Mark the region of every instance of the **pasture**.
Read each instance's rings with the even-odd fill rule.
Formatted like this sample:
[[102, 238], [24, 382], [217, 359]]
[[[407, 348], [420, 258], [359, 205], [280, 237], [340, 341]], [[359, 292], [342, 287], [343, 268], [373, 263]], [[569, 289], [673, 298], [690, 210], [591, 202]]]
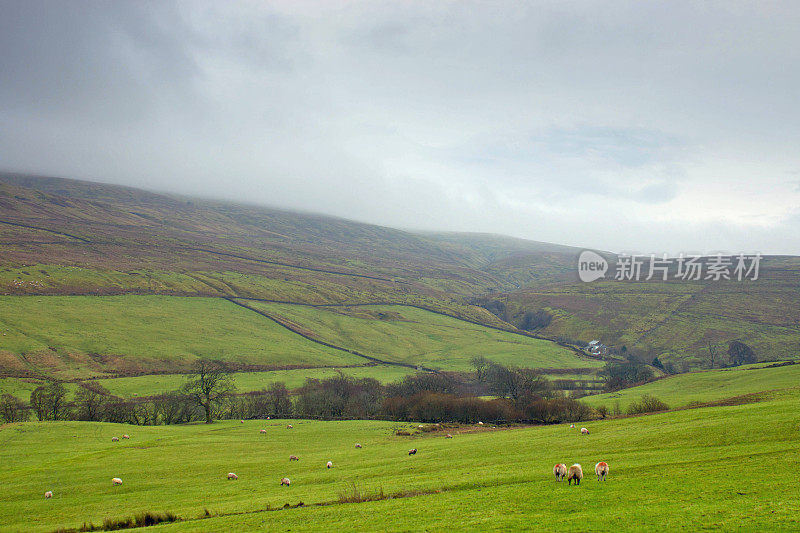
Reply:
[[696, 403], [714, 402], [733, 397], [777, 389], [800, 387], [800, 364], [768, 368], [763, 365], [755, 365], [748, 367], [695, 372], [671, 376], [643, 385], [614, 392], [584, 397], [582, 401], [594, 407], [602, 405], [612, 408], [618, 401], [623, 412], [630, 403], [637, 400], [644, 394], [652, 395], [667, 403], [672, 408], [684, 407]]
[[[239, 392], [248, 392], [264, 389], [276, 382], [282, 382], [290, 389], [301, 387], [307, 378], [324, 379], [336, 376], [338, 372], [357, 378], [373, 378], [385, 383], [398, 381], [415, 370], [403, 367], [384, 365], [343, 368], [319, 368], [233, 373], [231, 377]], [[144, 376], [101, 379], [96, 382], [107, 388], [111, 394], [125, 398], [155, 395], [176, 390], [186, 382], [187, 376], [182, 374], [165, 374]]]
[[465, 371], [472, 369], [470, 361], [475, 356], [483, 356], [498, 363], [532, 368], [582, 368], [603, 366], [600, 362], [590, 358], [577, 356], [574, 352], [549, 341], [496, 330], [412, 307], [378, 305], [318, 308], [306, 306], [248, 301], [247, 305], [283, 319], [295, 327], [327, 342], [389, 361], [424, 365], [435, 369]]
[[[497, 429], [470, 426], [398, 437], [395, 430], [416, 425], [374, 421], [317, 422], [297, 420], [289, 430], [285, 421], [229, 421], [206, 425], [139, 427], [99, 423], [65, 422], [13, 424], [0, 427], [0, 458], [5, 466], [0, 475], [0, 531], [46, 531], [132, 515], [143, 510], [176, 512], [184, 521], [158, 527], [153, 531], [302, 530], [399, 530], [444, 529], [651, 530], [746, 529], [797, 530], [800, 526], [797, 474], [800, 470], [798, 391], [791, 388], [758, 403], [692, 409], [645, 416], [582, 423], [592, 432], [584, 437], [567, 425]], [[579, 488], [555, 481], [551, 469], [556, 462], [582, 463], [585, 477]], [[366, 496], [381, 492], [390, 499], [360, 503], [338, 503], [352, 492], [353, 483]], [[603, 459], [612, 467], [608, 481], [601, 483], [594, 478], [593, 465]], [[130, 433], [131, 439], [111, 443], [112, 436]], [[278, 484], [284, 475], [292, 480], [289, 488]], [[123, 486], [112, 486], [111, 477], [123, 478]], [[228, 482], [226, 473], [235, 472], [240, 479]], [[46, 490], [54, 491], [52, 500], [42, 497]], [[406, 453], [411, 447], [420, 451], [412, 457]], [[200, 519], [207, 511], [216, 517]], [[289, 462], [292, 453], [301, 460]]]
[[223, 299], [182, 297], [121, 295], [117, 296], [0, 296], [0, 353], [6, 353], [2, 363], [14, 369], [9, 359], [17, 357], [16, 366], [23, 370], [33, 369], [65, 379], [93, 376], [115, 371], [124, 372], [175, 369], [188, 369], [192, 361], [200, 357], [251, 365], [293, 365], [336, 366], [365, 364], [365, 359], [309, 341], [258, 315]]

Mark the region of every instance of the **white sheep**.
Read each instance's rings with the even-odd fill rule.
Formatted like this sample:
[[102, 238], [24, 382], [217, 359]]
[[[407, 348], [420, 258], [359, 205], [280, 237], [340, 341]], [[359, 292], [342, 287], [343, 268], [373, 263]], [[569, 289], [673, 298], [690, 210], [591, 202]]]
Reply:
[[287, 429], [292, 429], [293, 427], [293, 425], [289, 424], [288, 426], [287, 424]]
[[568, 483], [570, 486], [573, 480], [575, 481], [576, 485], [579, 485], [581, 480], [582, 480], [583, 476], [582, 468], [580, 464], [575, 464], [570, 467], [569, 468], [567, 476], [568, 480]]
[[48, 499], [52, 498], [53, 494], [52, 491], [46, 491], [44, 494], [44, 498], [47, 499]]
[[482, 421], [478, 421], [477, 424], [479, 425], [483, 425], [483, 422]]
[[122, 485], [123, 483], [121, 479], [122, 478], [115, 477], [111, 479], [113, 485]]
[[227, 474], [227, 479], [230, 480], [238, 480], [238, 476], [234, 473], [233, 474], [232, 472]]
[[119, 438], [115, 436], [111, 438], [112, 442], [118, 442], [119, 440]]
[[359, 449], [362, 448], [362, 445], [358, 443], [356, 443], [355, 446], [355, 448]]
[[286, 485], [286, 486], [290, 486], [290, 482], [291, 483], [289, 478], [284, 477], [281, 481], [281, 486]]
[[267, 430], [265, 429], [261, 429], [260, 432], [262, 434], [266, 434], [267, 432]]
[[448, 434], [447, 433], [446, 438], [451, 439], [449, 438], [453, 438], [452, 434]]
[[299, 461], [299, 459], [298, 457], [294, 455], [290, 455], [289, 461]]
[[596, 463], [595, 470], [596, 474], [599, 481], [605, 481], [606, 477], [609, 472], [609, 465], [605, 462], [601, 462]]
[[329, 469], [333, 467], [333, 465], [332, 461], [328, 461], [327, 464], [327, 468]]
[[554, 466], [553, 473], [558, 481], [564, 480], [562, 479], [567, 476], [567, 468], [565, 464], [559, 463]]
[[590, 434], [589, 433], [589, 430], [587, 428], [583, 427], [580, 430], [581, 434], [586, 435]]
[[122, 439], [130, 439], [130, 436], [126, 434], [124, 434], [123, 436], [122, 434]]
[[570, 424], [570, 428], [574, 428], [576, 426], [574, 424]]

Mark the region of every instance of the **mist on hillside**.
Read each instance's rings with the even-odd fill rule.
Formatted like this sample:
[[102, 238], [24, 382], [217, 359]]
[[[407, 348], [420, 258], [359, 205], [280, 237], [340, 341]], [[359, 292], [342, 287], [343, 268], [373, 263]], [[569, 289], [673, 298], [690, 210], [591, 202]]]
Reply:
[[797, 88], [800, 10], [793, 3], [747, 4], [723, 2], [695, 4], [621, 2], [591, 5], [542, 2], [509, 5], [448, 3], [298, 2], [289, 3], [149, 2], [18, 2], [0, 1], [0, 170], [67, 177], [328, 214], [392, 227], [425, 230], [487, 232], [573, 246], [651, 253], [800, 253], [800, 172]]

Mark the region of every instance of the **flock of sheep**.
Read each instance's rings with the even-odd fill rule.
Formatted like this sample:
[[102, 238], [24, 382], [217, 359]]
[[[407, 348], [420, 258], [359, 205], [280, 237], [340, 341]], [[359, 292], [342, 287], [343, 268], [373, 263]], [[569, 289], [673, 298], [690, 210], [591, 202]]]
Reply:
[[[569, 467], [562, 463], [559, 463], [554, 466], [553, 471], [557, 481], [562, 481], [565, 476], [570, 486], [574, 480], [577, 486], [583, 478], [583, 471], [581, 465], [576, 463]], [[606, 462], [600, 461], [595, 466], [595, 472], [599, 481], [605, 481], [609, 471], [609, 466]], [[113, 485], [121, 485], [124, 483], [120, 477], [115, 477], [111, 479]], [[289, 478], [283, 477], [280, 483], [281, 486], [290, 486], [291, 482]], [[238, 480], [238, 475], [230, 471], [227, 475], [227, 480]], [[49, 490], [44, 493], [45, 500], [53, 497], [53, 492]], [[582, 435], [590, 434], [587, 428], [583, 427], [579, 429]], [[299, 457], [295, 455], [289, 455], [289, 461], [299, 461]], [[408, 451], [409, 456], [417, 454], [417, 449], [413, 448]], [[326, 467], [329, 469], [333, 467], [332, 461], [327, 461]], [[121, 439], [116, 436], [112, 436], [112, 442], [117, 442]], [[260, 434], [267, 434], [267, 429], [260, 429]], [[362, 445], [356, 442], [355, 449], [361, 449]], [[130, 439], [129, 435], [125, 434], [120, 438], [125, 439]], [[293, 425], [289, 424], [286, 429], [293, 429]], [[452, 434], [447, 434], [445, 438], [452, 438]], [[570, 424], [570, 428], [575, 428], [574, 424]], [[477, 424], [483, 425], [481, 421]]]
[[[553, 472], [558, 481], [562, 481], [564, 477], [567, 477], [569, 486], [574, 481], [578, 486], [583, 478], [583, 471], [581, 465], [576, 463], [568, 468], [564, 463], [554, 465]], [[605, 481], [609, 471], [609, 465], [605, 462], [601, 461], [596, 464], [595, 471], [598, 481]]]
[[[281, 479], [281, 486], [290, 486], [291, 482], [289, 478], [285, 477]], [[227, 476], [227, 480], [238, 480], [238, 475], [230, 471]], [[294, 455], [289, 455], [289, 462], [300, 460], [298, 456]], [[408, 451], [408, 455], [414, 455], [417, 453], [417, 449], [413, 448]], [[334, 467], [332, 461], [327, 461], [326, 466], [329, 469]], [[359, 443], [355, 443], [355, 449], [361, 449], [362, 445]], [[264, 429], [260, 429], [260, 434], [266, 434], [268, 430]], [[287, 429], [294, 429], [292, 424], [287, 425]], [[446, 438], [452, 438], [452, 435], [448, 434]]]
[[[577, 486], [583, 478], [583, 471], [581, 465], [576, 463], [569, 467], [562, 463], [559, 463], [554, 466], [553, 471], [557, 481], [562, 481], [565, 476], [568, 480], [570, 486], [574, 480]], [[599, 481], [605, 481], [609, 471], [609, 466], [606, 462], [600, 461], [595, 466], [595, 472]], [[589, 430], [583, 426], [580, 430], [582, 435], [589, 435]], [[570, 424], [570, 428], [575, 428], [574, 424]]]

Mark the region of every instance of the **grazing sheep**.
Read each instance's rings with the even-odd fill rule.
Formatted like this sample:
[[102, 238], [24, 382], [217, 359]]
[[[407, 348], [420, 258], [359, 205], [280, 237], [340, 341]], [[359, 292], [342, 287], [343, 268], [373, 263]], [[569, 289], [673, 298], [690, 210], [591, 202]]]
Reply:
[[333, 465], [331, 461], [328, 461], [327, 464], [327, 468], [329, 469], [333, 467]]
[[243, 425], [244, 421], [245, 420], [240, 420], [240, 424], [241, 422]]
[[261, 429], [260, 432], [262, 434], [266, 434], [267, 432], [267, 430], [265, 429]]
[[605, 462], [601, 462], [596, 463], [595, 470], [596, 474], [599, 481], [605, 481], [606, 477], [609, 472], [609, 465]]
[[483, 425], [483, 422], [482, 421], [478, 421], [477, 424], [479, 425]]
[[52, 498], [53, 494], [52, 491], [46, 491], [44, 494], [44, 498], [47, 499], [48, 499]]
[[294, 455], [290, 455], [289, 461], [299, 461], [299, 459], [298, 457]]
[[289, 487], [291, 482], [290, 482], [289, 478], [284, 477], [281, 481], [281, 486], [285, 485]]
[[115, 485], [122, 485], [123, 482], [122, 482], [121, 478], [114, 477], [116, 478], [112, 478], [112, 484]]
[[576, 425], [572, 424], [571, 423], [570, 428], [574, 428], [575, 426]]
[[287, 424], [287, 429], [292, 429], [293, 427], [293, 425], [289, 424], [288, 426]]
[[115, 436], [111, 438], [112, 442], [118, 442], [119, 440], [119, 438]]
[[227, 474], [227, 479], [230, 480], [238, 480], [238, 476], [234, 473], [233, 474], [232, 472]]
[[553, 471], [557, 481], [562, 481], [567, 475], [567, 468], [565, 464], [559, 463], [554, 466]]
[[362, 445], [358, 443], [356, 443], [355, 446], [355, 448], [359, 449], [362, 448]]
[[580, 429], [581, 433], [582, 434], [587, 435], [589, 434], [589, 430], [586, 428], [584, 427]]
[[569, 468], [567, 476], [568, 480], [568, 483], [570, 486], [573, 480], [575, 481], [576, 485], [579, 485], [581, 480], [582, 480], [583, 476], [582, 468], [580, 464], [575, 464], [570, 467]]
[[122, 434], [122, 439], [130, 439], [129, 435], [125, 434], [123, 436]]
[[408, 453], [409, 457], [411, 455], [415, 455], [417, 453], [417, 449], [415, 448], [408, 451]]
[[452, 438], [454, 437], [450, 434], [448, 434], [447, 433], [446, 438]]

